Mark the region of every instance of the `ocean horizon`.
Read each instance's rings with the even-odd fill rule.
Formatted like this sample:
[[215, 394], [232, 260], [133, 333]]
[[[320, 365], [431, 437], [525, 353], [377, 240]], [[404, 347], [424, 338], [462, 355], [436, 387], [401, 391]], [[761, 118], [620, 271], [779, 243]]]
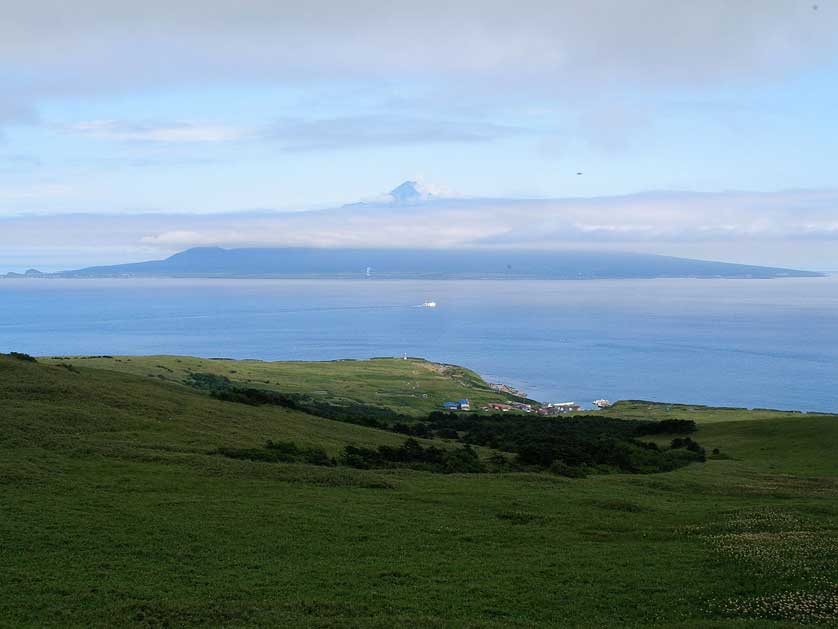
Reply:
[[[393, 280], [43, 279], [0, 281], [0, 350], [50, 356], [171, 354], [262, 360], [335, 360], [407, 355], [471, 368], [488, 380], [513, 385], [542, 402], [574, 401], [588, 407], [593, 399], [644, 399], [664, 402], [825, 412], [838, 410], [838, 276], [758, 280], [722, 279], [566, 280]], [[436, 301], [437, 308], [420, 307], [426, 301]]]

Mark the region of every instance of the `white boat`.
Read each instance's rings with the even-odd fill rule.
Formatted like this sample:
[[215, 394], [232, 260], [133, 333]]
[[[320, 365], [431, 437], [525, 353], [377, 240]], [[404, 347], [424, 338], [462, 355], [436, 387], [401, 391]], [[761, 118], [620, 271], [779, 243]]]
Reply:
[[436, 308], [438, 304], [434, 301], [425, 301], [421, 306], [425, 308]]

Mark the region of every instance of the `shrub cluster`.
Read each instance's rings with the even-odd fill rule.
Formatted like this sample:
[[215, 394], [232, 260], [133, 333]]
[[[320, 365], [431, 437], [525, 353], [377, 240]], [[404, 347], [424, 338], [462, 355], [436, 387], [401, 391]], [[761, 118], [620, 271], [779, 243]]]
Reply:
[[[683, 448], [690, 452], [694, 453], [699, 457], [701, 461], [705, 461], [705, 449], [700, 444], [688, 437], [682, 438], [679, 437], [672, 440], [670, 447], [674, 450]], [[714, 453], [718, 454], [718, 449], [714, 449]]]
[[292, 442], [268, 440], [263, 448], [249, 448], [248, 449], [220, 447], [216, 453], [229, 458], [268, 462], [305, 463], [313, 465], [332, 466], [337, 464], [333, 458], [329, 457], [324, 449], [316, 447], [301, 447]]
[[[635, 473], [646, 473], [672, 470], [696, 460], [703, 460], [703, 452], [687, 447], [665, 449], [636, 439], [644, 430], [654, 434], [667, 431], [654, 425], [658, 422], [619, 419], [610, 417], [576, 416], [555, 419], [525, 418], [500, 414], [467, 417], [454, 413], [433, 412], [429, 417], [428, 423], [437, 435], [442, 431], [456, 432], [463, 442], [515, 453], [515, 464], [526, 469], [552, 470], [567, 476], [567, 468], [609, 469]], [[690, 426], [679, 423], [674, 425], [675, 430], [686, 430]]]
[[[388, 409], [351, 401], [339, 404], [306, 396], [243, 386], [223, 376], [206, 373], [191, 373], [187, 382], [220, 400], [255, 405], [276, 405], [301, 411], [325, 418], [390, 430], [411, 437], [399, 448], [383, 446], [376, 449], [348, 446], [339, 459], [342, 464], [359, 468], [409, 467], [447, 473], [516, 470], [550, 471], [565, 476], [585, 476], [589, 470], [648, 473], [672, 470], [692, 462], [705, 460], [704, 449], [688, 437], [677, 437], [668, 449], [639, 440], [643, 435], [686, 434], [696, 431], [695, 421], [672, 419], [658, 422], [595, 416], [572, 416], [560, 418], [527, 418], [502, 414], [487, 415], [432, 412], [424, 422]], [[512, 461], [503, 456], [487, 465], [482, 465], [471, 446], [483, 446], [514, 454]], [[433, 447], [424, 448], [412, 437], [455, 439], [466, 445], [456, 450]], [[267, 454], [258, 454], [259, 460], [283, 460], [280, 455], [298, 461], [300, 453], [281, 454], [266, 447]], [[245, 451], [249, 458], [258, 457], [253, 451]]]
[[460, 448], [448, 450], [432, 446], [424, 447], [414, 439], [407, 439], [400, 447], [382, 446], [374, 448], [346, 446], [338, 459], [331, 458], [322, 448], [300, 447], [293, 442], [283, 441], [267, 441], [263, 448], [237, 448], [221, 447], [216, 450], [216, 454], [235, 459], [279, 463], [305, 463], [313, 465], [328, 466], [343, 465], [360, 469], [408, 468], [440, 473], [478, 473], [486, 471], [473, 448], [467, 445]]
[[445, 449], [432, 446], [424, 447], [414, 439], [409, 438], [400, 447], [382, 446], [375, 448], [347, 446], [340, 458], [340, 463], [353, 467], [364, 469], [406, 467], [442, 473], [479, 473], [485, 471], [474, 449], [468, 445], [455, 449]]
[[189, 385], [208, 392], [212, 397], [224, 401], [242, 403], [252, 405], [274, 405], [297, 410], [329, 419], [371, 427], [391, 430], [395, 424], [403, 427], [402, 433], [417, 436], [432, 436], [419, 432], [411, 432], [408, 422], [412, 421], [411, 417], [397, 413], [391, 409], [364, 404], [353, 401], [338, 404], [297, 393], [282, 393], [270, 390], [243, 386], [230, 380], [225, 376], [208, 373], [190, 373], [186, 381]]
[[25, 353], [17, 352], [13, 351], [6, 355], [10, 358], [22, 361], [35, 363], [38, 362], [37, 359], [30, 355]]

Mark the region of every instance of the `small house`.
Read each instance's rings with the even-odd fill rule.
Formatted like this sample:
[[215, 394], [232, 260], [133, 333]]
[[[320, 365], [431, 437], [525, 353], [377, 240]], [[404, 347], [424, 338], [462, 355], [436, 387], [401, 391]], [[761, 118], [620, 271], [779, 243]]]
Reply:
[[443, 408], [448, 411], [454, 411], [459, 409], [459, 405], [457, 403], [448, 401], [443, 403]]
[[462, 411], [469, 411], [470, 409], [470, 403], [468, 399], [463, 399], [458, 402], [458, 409]]

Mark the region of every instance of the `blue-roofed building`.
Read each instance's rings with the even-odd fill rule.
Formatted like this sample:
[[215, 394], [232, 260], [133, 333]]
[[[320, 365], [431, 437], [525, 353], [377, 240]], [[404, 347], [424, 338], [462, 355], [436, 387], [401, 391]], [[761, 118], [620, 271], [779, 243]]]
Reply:
[[470, 403], [468, 399], [463, 399], [459, 401], [457, 405], [459, 410], [464, 411], [469, 411], [470, 409]]
[[452, 411], [453, 410], [458, 410], [459, 408], [459, 404], [454, 402], [444, 402], [442, 406], [446, 410]]

